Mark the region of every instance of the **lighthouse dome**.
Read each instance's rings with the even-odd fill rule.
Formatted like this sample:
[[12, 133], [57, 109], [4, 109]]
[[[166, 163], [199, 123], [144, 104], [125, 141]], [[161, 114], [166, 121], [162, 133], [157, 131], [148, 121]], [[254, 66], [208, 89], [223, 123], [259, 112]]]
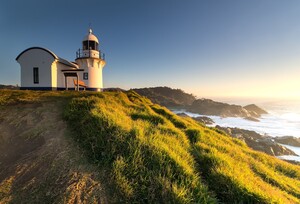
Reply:
[[89, 29], [89, 33], [84, 37], [83, 41], [94, 41], [98, 43], [99, 44], [98, 38], [93, 34], [92, 33], [92, 29]]

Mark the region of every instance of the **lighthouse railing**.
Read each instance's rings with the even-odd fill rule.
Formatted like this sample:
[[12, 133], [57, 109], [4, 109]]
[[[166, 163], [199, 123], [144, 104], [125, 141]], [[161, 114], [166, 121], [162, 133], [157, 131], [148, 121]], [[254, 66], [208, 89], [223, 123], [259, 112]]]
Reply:
[[[88, 50], [88, 55], [87, 57], [85, 52], [85, 56], [83, 52], [85, 50], [79, 49], [78, 50], [76, 53], [76, 59], [81, 58], [88, 58], [93, 57], [91, 53], [91, 51], [94, 51], [91, 49]], [[104, 53], [99, 50], [99, 58], [103, 60], [105, 60], [105, 53]]]

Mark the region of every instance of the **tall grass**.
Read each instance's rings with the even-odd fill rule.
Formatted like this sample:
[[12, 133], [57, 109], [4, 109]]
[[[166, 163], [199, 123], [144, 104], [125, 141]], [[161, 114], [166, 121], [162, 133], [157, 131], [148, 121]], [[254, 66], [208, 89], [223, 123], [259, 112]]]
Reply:
[[165, 108], [151, 103], [148, 99], [140, 96], [134, 92], [111, 92], [73, 98], [65, 110], [65, 117], [73, 131], [73, 136], [89, 156], [92, 162], [107, 167], [108, 175], [112, 181], [112, 187], [118, 202], [135, 203], [215, 203], [219, 202], [232, 203], [299, 203], [300, 195], [300, 167], [279, 160], [273, 157], [249, 149], [244, 143], [225, 134], [206, 127], [190, 119], [182, 118], [174, 114]]
[[169, 121], [155, 112], [147, 105], [150, 101], [139, 96], [132, 92], [126, 93], [104, 93], [98, 96], [94, 96], [86, 98], [79, 98], [73, 99], [66, 111], [65, 115], [70, 124], [74, 129], [74, 137], [82, 146], [96, 164], [108, 166], [109, 174], [113, 181], [116, 194], [120, 202], [138, 203], [145, 202], [154, 203], [163, 202], [167, 203], [171, 202], [180, 203], [214, 203], [215, 199], [209, 194], [207, 189], [203, 184], [198, 173], [195, 170], [195, 163], [193, 158], [189, 151], [190, 145], [188, 140], [183, 132], [177, 130], [173, 123]]

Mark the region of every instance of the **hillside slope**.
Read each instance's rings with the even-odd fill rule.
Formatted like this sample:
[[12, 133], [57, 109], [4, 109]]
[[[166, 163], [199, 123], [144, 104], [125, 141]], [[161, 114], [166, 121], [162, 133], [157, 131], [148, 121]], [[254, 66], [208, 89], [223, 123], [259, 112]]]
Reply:
[[108, 167], [110, 177], [114, 185], [115, 191], [120, 202], [137, 203], [149, 202], [154, 203], [214, 203], [218, 202], [233, 203], [299, 203], [300, 193], [300, 167], [285, 162], [262, 153], [251, 150], [246, 144], [217, 130], [203, 126], [191, 119], [179, 117], [168, 110], [133, 92], [121, 93], [101, 93], [97, 96], [76, 98], [72, 100], [66, 111], [66, 118], [74, 129], [74, 137], [90, 157], [97, 163]]
[[[189, 118], [182, 118], [134, 92], [111, 92], [107, 93], [75, 92], [56, 92], [0, 91], [1, 115], [0, 119], [1, 135], [0, 151], [1, 155], [0, 184], [0, 202], [7, 203], [107, 203], [255, 203], [299, 203], [300, 195], [300, 167], [252, 150], [239, 140], [235, 139], [216, 129], [206, 127]], [[62, 118], [62, 113], [67, 123]]]
[[60, 93], [58, 98], [57, 93], [47, 92], [5, 91], [0, 91], [0, 128], [0, 203], [99, 203], [108, 203], [109, 200], [103, 184], [104, 172], [93, 164], [90, 164], [77, 146], [69, 136], [67, 125], [62, 116], [64, 106], [66, 102], [64, 93]]

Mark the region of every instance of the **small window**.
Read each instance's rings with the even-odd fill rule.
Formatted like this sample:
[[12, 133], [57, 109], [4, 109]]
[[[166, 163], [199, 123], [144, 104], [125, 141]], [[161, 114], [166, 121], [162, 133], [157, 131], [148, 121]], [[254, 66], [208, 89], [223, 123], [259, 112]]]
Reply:
[[38, 67], [34, 67], [33, 70], [33, 80], [34, 84], [38, 84], [39, 82], [39, 68]]
[[86, 49], [90, 46], [89, 45], [88, 41], [83, 41], [83, 50], [88, 50]]
[[88, 80], [88, 73], [86, 72], [83, 73], [83, 78], [84, 80]]

